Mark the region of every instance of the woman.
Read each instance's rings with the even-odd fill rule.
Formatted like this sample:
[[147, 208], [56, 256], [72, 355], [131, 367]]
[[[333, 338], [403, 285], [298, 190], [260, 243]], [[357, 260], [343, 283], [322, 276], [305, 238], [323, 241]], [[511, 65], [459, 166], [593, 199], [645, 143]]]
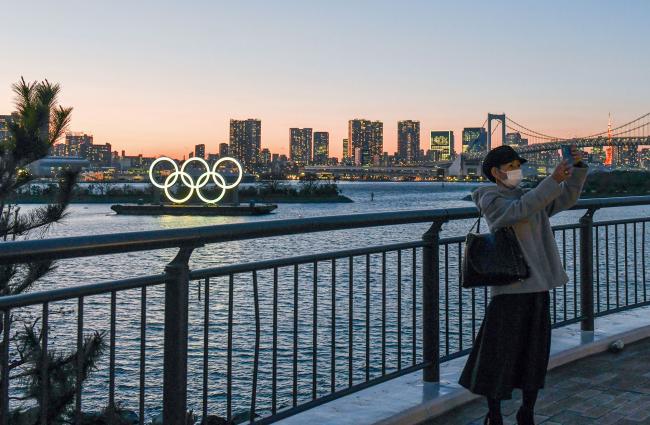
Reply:
[[458, 382], [473, 393], [485, 395], [490, 410], [483, 423], [493, 425], [501, 425], [503, 420], [500, 410], [500, 400], [512, 398], [512, 388], [522, 389], [523, 402], [516, 416], [518, 424], [534, 424], [534, 407], [539, 389], [543, 388], [550, 352], [551, 325], [549, 303], [549, 290], [565, 284], [569, 279], [564, 270], [548, 217], [575, 205], [587, 175], [587, 167], [575, 145], [571, 147], [574, 166], [569, 165], [565, 159], [556, 167], [552, 174], [543, 180], [533, 189], [522, 189], [518, 186], [522, 178], [521, 165], [527, 161], [518, 155], [514, 149], [504, 145], [491, 150], [486, 156], [482, 168], [483, 174], [496, 185], [479, 188], [472, 193], [472, 198], [483, 214], [491, 231], [508, 225], [513, 228], [530, 270], [529, 278], [508, 285], [491, 287], [491, 298], [471, 352]]

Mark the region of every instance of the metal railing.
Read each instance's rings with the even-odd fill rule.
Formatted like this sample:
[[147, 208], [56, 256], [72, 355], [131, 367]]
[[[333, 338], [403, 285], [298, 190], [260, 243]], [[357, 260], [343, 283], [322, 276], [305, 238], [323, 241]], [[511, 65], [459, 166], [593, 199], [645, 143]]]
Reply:
[[[3, 319], [0, 388], [0, 424], [7, 424], [11, 392], [9, 374], [11, 313], [39, 305], [43, 329], [42, 354], [47, 359], [50, 306], [58, 301], [76, 304], [76, 347], [80, 347], [84, 337], [84, 304], [92, 296], [110, 295], [108, 375], [108, 404], [116, 404], [117, 296], [140, 290], [139, 316], [139, 336], [137, 354], [138, 384], [138, 405], [140, 424], [148, 413], [146, 369], [153, 361], [147, 355], [154, 331], [148, 327], [147, 293], [156, 287], [164, 288], [164, 343], [162, 349], [162, 402], [153, 409], [161, 409], [166, 423], [184, 423], [188, 402], [188, 370], [200, 383], [200, 394], [190, 394], [193, 405], [199, 404], [203, 419], [217, 412], [228, 420], [235, 420], [245, 404], [248, 420], [262, 423], [271, 422], [360, 389], [422, 368], [425, 382], [438, 382], [440, 363], [468, 353], [489, 299], [487, 289], [465, 291], [459, 286], [464, 237], [440, 238], [441, 229], [446, 222], [477, 217], [476, 208], [463, 208], [405, 211], [224, 225], [181, 229], [0, 243], [0, 265], [174, 248], [179, 250], [162, 274], [0, 297], [0, 309]], [[582, 330], [594, 330], [594, 317], [648, 304], [645, 277], [645, 224], [650, 217], [593, 223], [593, 214], [599, 208], [650, 205], [650, 196], [581, 200], [573, 209], [588, 210], [578, 223], [553, 227], [571, 281], [552, 291], [552, 314], [554, 327], [580, 322]], [[421, 240], [195, 270], [190, 270], [189, 263], [193, 250], [207, 244], [337, 230], [412, 224], [432, 223]], [[188, 339], [202, 337], [198, 356], [188, 365]], [[75, 415], [78, 421], [82, 414], [82, 377], [78, 371]], [[189, 297], [196, 281], [199, 298], [203, 294], [201, 311], [191, 311]], [[623, 262], [619, 257], [619, 230], [623, 227]], [[628, 227], [633, 227], [633, 251], [628, 251]], [[630, 286], [628, 261], [633, 261], [634, 287]], [[48, 383], [48, 368], [42, 368], [42, 382]], [[614, 289], [609, 268], [615, 268]], [[48, 404], [47, 391], [41, 405]], [[239, 317], [253, 318], [249, 323]]]

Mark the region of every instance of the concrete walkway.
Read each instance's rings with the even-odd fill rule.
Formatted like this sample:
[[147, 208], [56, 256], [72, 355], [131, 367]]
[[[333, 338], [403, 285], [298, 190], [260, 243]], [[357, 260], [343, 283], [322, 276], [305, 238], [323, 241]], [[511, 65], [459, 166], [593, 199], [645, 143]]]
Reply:
[[[547, 425], [570, 425], [593, 424], [603, 425], [650, 424], [650, 338], [626, 346], [622, 352], [615, 354], [607, 352], [591, 356], [557, 368], [549, 372], [545, 389], [540, 392], [536, 408], [536, 423]], [[480, 399], [455, 409], [432, 420], [422, 423], [427, 425], [482, 424], [487, 410], [485, 399]], [[502, 411], [505, 424], [516, 424], [515, 415], [520, 403], [521, 392], [516, 389], [512, 400], [502, 402]]]

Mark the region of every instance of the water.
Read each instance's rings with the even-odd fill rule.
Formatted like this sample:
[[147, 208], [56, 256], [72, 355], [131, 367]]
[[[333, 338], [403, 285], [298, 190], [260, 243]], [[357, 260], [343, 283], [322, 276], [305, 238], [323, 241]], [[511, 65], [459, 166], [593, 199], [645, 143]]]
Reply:
[[[332, 366], [332, 328], [335, 328], [334, 376], [337, 390], [347, 387], [349, 376], [348, 342], [353, 341], [353, 382], [362, 382], [366, 375], [366, 307], [370, 308], [369, 363], [368, 375], [372, 378], [396, 369], [398, 352], [397, 310], [397, 253], [386, 254], [386, 350], [382, 353], [382, 297], [381, 254], [370, 256], [369, 302], [366, 306], [365, 257], [354, 258], [352, 338], [349, 333], [349, 266], [347, 258], [336, 262], [336, 287], [333, 294], [331, 262], [318, 265], [317, 312], [317, 395], [326, 395], [331, 388]], [[156, 217], [115, 215], [106, 204], [74, 204], [65, 222], [52, 227], [47, 237], [88, 235], [347, 214], [472, 206], [471, 202], [461, 200], [478, 184], [407, 183], [403, 182], [342, 182], [339, 188], [355, 203], [319, 204], [280, 204], [273, 214], [259, 217]], [[400, 242], [420, 240], [429, 225], [416, 224], [318, 233], [214, 244], [195, 250], [189, 266], [194, 269]], [[36, 289], [45, 289], [160, 273], [177, 252], [171, 249], [58, 261], [56, 270], [39, 283]], [[140, 326], [140, 289], [117, 293], [116, 354], [116, 399], [129, 409], [138, 411]], [[249, 409], [251, 397], [255, 334], [251, 275], [236, 275], [234, 287], [233, 376], [233, 413]], [[479, 325], [484, 303], [482, 291], [478, 292], [477, 321], [471, 321], [470, 294], [459, 290], [457, 282], [456, 246], [450, 246], [450, 276], [442, 276], [441, 301], [442, 354], [470, 346], [472, 325]], [[226, 341], [228, 306], [228, 278], [210, 280], [209, 389], [209, 414], [225, 415]], [[278, 270], [278, 407], [292, 403], [293, 367], [293, 267]], [[309, 401], [312, 395], [314, 316], [313, 265], [299, 266], [298, 351], [298, 403]], [[164, 298], [162, 287], [153, 287], [147, 291], [147, 324], [146, 411], [149, 418], [160, 411], [162, 398], [162, 357]], [[421, 360], [421, 333], [417, 324], [415, 333], [416, 355], [413, 359], [413, 313], [420, 324], [421, 249], [416, 252], [415, 284], [412, 277], [412, 251], [402, 252], [401, 294], [401, 359], [403, 368]], [[273, 270], [258, 273], [261, 328], [257, 407], [260, 414], [269, 414], [271, 386], [272, 302]], [[200, 413], [203, 345], [203, 315], [205, 292], [196, 281], [190, 287], [190, 332], [188, 370], [189, 407]], [[73, 349], [76, 341], [76, 301], [51, 303], [51, 347], [63, 351]], [[84, 389], [84, 410], [96, 409], [107, 404], [108, 359], [106, 355]], [[89, 297], [85, 300], [84, 323], [86, 331], [109, 329], [110, 295]], [[604, 209], [596, 213], [596, 220], [649, 216], [650, 207]], [[576, 296], [570, 282], [566, 297], [562, 291], [558, 297], [559, 321], [565, 312], [571, 317]], [[444, 224], [442, 237], [464, 235], [474, 220], [463, 220]], [[576, 223], [582, 212], [570, 211], [552, 218], [553, 224]], [[567, 270], [572, 278], [573, 260], [572, 234], [567, 232]], [[332, 298], [335, 302], [336, 324], [332, 324]], [[33, 309], [24, 309], [23, 315], [37, 315]], [[464, 332], [461, 339], [458, 330], [462, 321]]]

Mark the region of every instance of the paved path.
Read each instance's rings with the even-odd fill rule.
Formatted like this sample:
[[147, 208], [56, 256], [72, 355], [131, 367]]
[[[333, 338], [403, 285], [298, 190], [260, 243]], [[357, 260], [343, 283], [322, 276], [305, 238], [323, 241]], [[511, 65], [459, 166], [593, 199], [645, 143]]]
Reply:
[[[546, 388], [541, 391], [536, 406], [536, 423], [547, 425], [571, 425], [594, 424], [603, 425], [650, 424], [650, 339], [646, 339], [625, 347], [619, 354], [603, 353], [579, 360], [553, 370], [546, 377]], [[480, 399], [455, 409], [446, 414], [424, 423], [422, 425], [481, 425], [487, 410], [485, 399]], [[521, 402], [521, 392], [515, 389], [512, 400], [502, 401], [502, 412], [504, 416], [504, 424], [516, 424], [515, 414]]]

